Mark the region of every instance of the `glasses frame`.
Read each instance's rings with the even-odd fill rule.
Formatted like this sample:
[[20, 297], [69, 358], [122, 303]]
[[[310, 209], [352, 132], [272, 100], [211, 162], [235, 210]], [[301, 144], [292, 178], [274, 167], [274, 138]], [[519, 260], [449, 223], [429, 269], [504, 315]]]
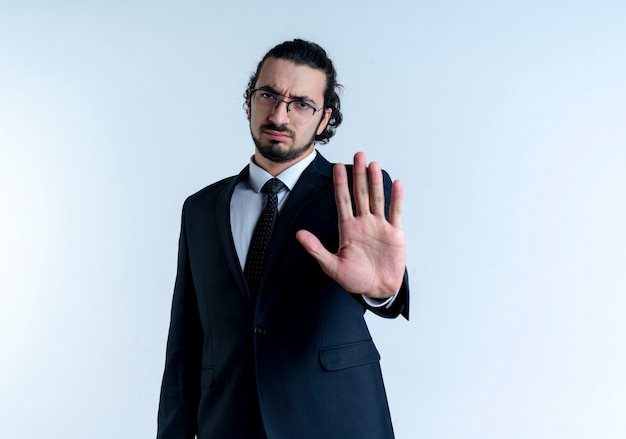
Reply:
[[288, 114], [291, 110], [290, 109], [290, 105], [295, 102], [299, 103], [303, 103], [314, 109], [310, 119], [306, 122], [301, 124], [304, 125], [309, 122], [318, 111], [322, 110], [322, 108], [317, 108], [307, 102], [300, 99], [289, 100], [279, 99], [279, 97], [287, 97], [273, 91], [263, 88], [259, 88], [250, 90], [250, 96], [251, 102], [254, 102], [254, 97], [255, 93], [260, 91], [275, 96], [276, 102], [272, 111], [275, 111], [281, 102], [284, 102], [286, 105], [286, 110]]

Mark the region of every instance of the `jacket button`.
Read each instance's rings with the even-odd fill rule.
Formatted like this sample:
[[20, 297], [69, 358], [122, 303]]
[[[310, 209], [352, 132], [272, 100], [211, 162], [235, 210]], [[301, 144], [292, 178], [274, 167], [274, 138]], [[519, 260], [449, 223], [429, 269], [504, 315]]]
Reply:
[[266, 333], [266, 328], [262, 326], [258, 325], [260, 326], [255, 326], [254, 331], [254, 335], [259, 336], [264, 336]]

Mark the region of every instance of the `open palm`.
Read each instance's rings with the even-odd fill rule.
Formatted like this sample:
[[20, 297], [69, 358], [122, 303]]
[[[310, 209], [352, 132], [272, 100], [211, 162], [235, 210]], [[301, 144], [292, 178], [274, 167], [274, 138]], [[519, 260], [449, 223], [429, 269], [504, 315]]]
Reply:
[[405, 241], [401, 223], [403, 190], [400, 180], [393, 182], [388, 221], [385, 215], [385, 203], [382, 171], [379, 165], [374, 162], [367, 166], [366, 155], [360, 151], [354, 158], [353, 177], [355, 209], [353, 207], [349, 189], [346, 168], [341, 164], [334, 165], [333, 173], [336, 202], [338, 211], [339, 247], [337, 254], [330, 253], [313, 234], [304, 230], [297, 231], [297, 238], [304, 247], [319, 263], [324, 272], [349, 292], [362, 294], [372, 298], [382, 299], [392, 296], [401, 286], [405, 268]]

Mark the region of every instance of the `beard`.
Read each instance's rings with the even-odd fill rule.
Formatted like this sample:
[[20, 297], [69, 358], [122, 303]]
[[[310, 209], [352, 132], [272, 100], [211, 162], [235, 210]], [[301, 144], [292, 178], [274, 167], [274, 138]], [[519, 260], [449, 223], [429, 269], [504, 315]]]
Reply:
[[283, 132], [287, 133], [294, 142], [293, 148], [287, 148], [280, 146], [278, 141], [263, 142], [260, 138], [255, 135], [251, 128], [251, 134], [255, 145], [257, 149], [264, 158], [275, 163], [283, 163], [295, 160], [310, 150], [314, 142], [315, 136], [315, 131], [308, 141], [300, 145], [296, 144], [296, 140], [295, 133], [284, 125], [278, 126], [271, 124], [267, 124], [259, 127], [259, 131], [268, 130]]

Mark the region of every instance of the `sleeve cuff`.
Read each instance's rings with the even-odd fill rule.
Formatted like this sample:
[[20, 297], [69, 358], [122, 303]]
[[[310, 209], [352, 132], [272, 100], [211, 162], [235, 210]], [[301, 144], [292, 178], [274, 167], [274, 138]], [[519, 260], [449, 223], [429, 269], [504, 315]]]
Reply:
[[378, 299], [372, 298], [362, 295], [362, 297], [366, 304], [374, 308], [388, 308], [393, 302], [398, 294], [399, 289], [394, 295], [388, 298], [384, 299]]

